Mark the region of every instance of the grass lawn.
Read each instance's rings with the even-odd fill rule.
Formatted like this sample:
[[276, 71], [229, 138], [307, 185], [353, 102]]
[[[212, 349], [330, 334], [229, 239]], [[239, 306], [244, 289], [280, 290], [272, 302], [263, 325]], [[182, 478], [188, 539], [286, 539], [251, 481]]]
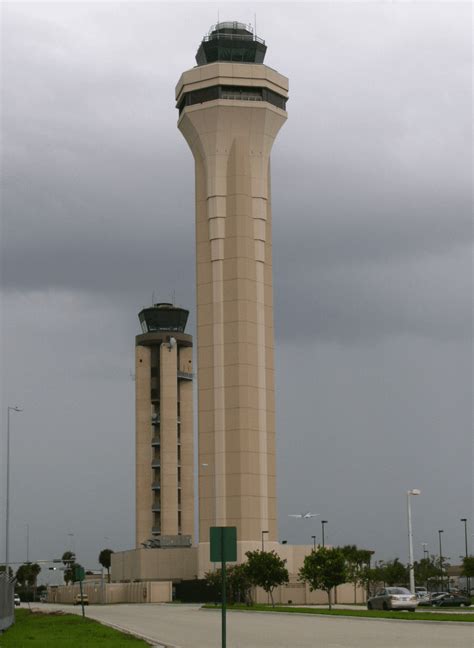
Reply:
[[93, 620], [72, 614], [42, 613], [33, 613], [25, 609], [15, 611], [16, 622], [0, 638], [0, 647], [11, 648], [85, 648], [91, 646], [98, 646], [105, 648], [135, 648], [150, 646], [146, 642], [103, 625]]
[[[234, 605], [228, 606], [228, 610], [234, 610], [250, 612], [289, 613], [338, 616], [351, 617], [374, 618], [401, 619], [410, 621], [414, 620], [421, 621], [419, 620], [434, 622], [438, 621], [467, 622], [474, 622], [474, 614], [458, 614], [423, 612], [417, 611], [414, 613], [410, 612], [382, 611], [371, 610], [335, 609], [331, 610], [327, 609], [290, 606], [276, 606], [273, 608], [267, 605], [257, 604], [251, 607], [244, 605]], [[220, 606], [216, 606], [211, 604], [207, 604], [202, 607], [208, 609], [220, 609]]]

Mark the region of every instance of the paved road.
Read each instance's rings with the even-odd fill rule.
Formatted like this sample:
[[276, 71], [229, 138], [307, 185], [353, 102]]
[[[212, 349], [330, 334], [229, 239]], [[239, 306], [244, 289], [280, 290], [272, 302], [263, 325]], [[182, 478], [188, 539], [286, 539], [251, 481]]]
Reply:
[[[460, 624], [407, 621], [337, 618], [326, 616], [311, 616], [230, 611], [227, 618], [228, 636], [228, 648], [471, 648], [474, 644], [474, 627]], [[220, 611], [202, 610], [197, 605], [138, 605], [123, 604], [104, 606], [88, 606], [86, 614], [90, 617], [122, 629], [148, 637], [158, 645], [180, 648], [220, 648]], [[79, 613], [78, 607], [42, 604], [41, 609], [62, 609]]]

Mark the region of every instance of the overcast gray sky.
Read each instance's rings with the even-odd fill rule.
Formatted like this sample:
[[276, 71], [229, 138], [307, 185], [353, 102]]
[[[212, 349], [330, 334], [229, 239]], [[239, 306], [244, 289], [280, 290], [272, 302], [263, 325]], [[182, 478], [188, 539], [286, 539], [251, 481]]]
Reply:
[[422, 557], [421, 541], [438, 552], [438, 529], [444, 529], [443, 553], [456, 562], [465, 549], [461, 516], [470, 518], [469, 534], [474, 533], [472, 451], [472, 307], [471, 12], [470, 3], [218, 3], [3, 4], [2, 60], [3, 174], [2, 201], [2, 483], [4, 494], [7, 405], [19, 404], [25, 411], [11, 416], [11, 559], [25, 559], [25, 524], [30, 526], [30, 558], [54, 558], [73, 545], [82, 563], [91, 568], [105, 544], [117, 550], [133, 547], [134, 527], [134, 337], [138, 332], [137, 312], [153, 300], [175, 300], [191, 310], [190, 332], [194, 332], [194, 173], [192, 156], [177, 128], [173, 89], [182, 71], [193, 66], [198, 43], [216, 18], [253, 22], [256, 10], [258, 32], [268, 44], [266, 63], [290, 77], [289, 117], [273, 148], [272, 168], [277, 394], [278, 476], [280, 539], [309, 544], [314, 533], [320, 538], [320, 522], [288, 519], [288, 514], [310, 509], [328, 520], [327, 541], [336, 544], [353, 543], [376, 550], [376, 559], [407, 558], [406, 489], [419, 487], [423, 494], [413, 501], [415, 554]]

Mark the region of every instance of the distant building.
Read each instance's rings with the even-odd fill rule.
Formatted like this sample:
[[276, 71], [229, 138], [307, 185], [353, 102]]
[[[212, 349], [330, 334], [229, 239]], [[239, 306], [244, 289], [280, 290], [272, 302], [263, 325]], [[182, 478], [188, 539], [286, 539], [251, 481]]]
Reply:
[[135, 390], [136, 394], [136, 547], [147, 546], [191, 546], [194, 533], [194, 475], [192, 365], [192, 336], [184, 332], [188, 317], [188, 311], [165, 302], [142, 310], [139, 314], [142, 333], [136, 336]]

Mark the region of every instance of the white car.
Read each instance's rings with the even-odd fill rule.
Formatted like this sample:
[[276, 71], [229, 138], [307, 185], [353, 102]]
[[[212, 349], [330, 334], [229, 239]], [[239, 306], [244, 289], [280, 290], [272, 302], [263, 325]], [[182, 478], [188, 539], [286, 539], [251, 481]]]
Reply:
[[14, 597], [14, 605], [16, 606], [20, 606], [21, 602], [21, 600], [18, 594], [15, 594]]
[[418, 604], [418, 600], [416, 596], [406, 588], [400, 587], [386, 587], [378, 592], [375, 596], [368, 599], [367, 604], [367, 608], [370, 610], [374, 609], [389, 610], [407, 610], [413, 612], [415, 611]]

